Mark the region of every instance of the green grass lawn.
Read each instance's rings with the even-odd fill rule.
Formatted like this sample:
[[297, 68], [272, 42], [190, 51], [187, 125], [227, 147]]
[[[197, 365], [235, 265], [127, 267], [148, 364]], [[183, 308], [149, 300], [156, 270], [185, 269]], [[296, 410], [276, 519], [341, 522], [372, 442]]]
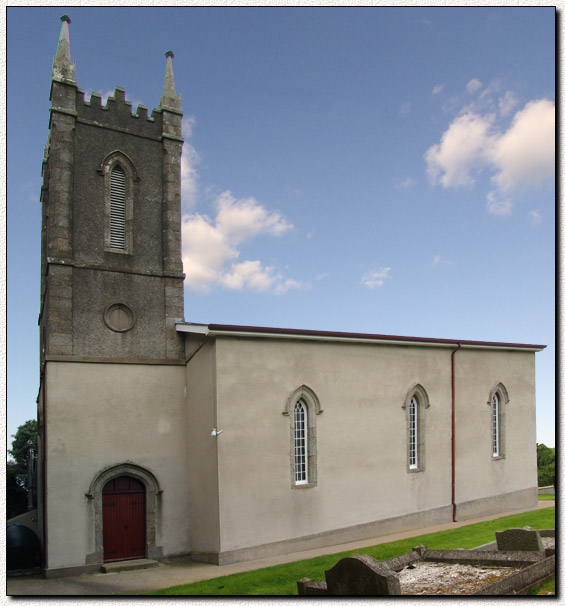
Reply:
[[413, 546], [424, 543], [430, 549], [454, 549], [460, 547], [468, 549], [493, 541], [495, 537], [495, 531], [527, 526], [538, 529], [555, 527], [555, 507], [550, 507], [536, 511], [513, 515], [430, 534], [421, 535], [411, 538], [346, 552], [318, 557], [247, 572], [239, 573], [152, 592], [151, 595], [297, 595], [296, 581], [307, 576], [319, 581], [324, 579], [324, 571], [334, 566], [338, 560], [349, 555], [361, 553], [370, 555], [379, 560], [385, 560], [411, 551]]
[[539, 587], [532, 589], [528, 590], [527, 595], [555, 595], [556, 591], [556, 587], [555, 576], [542, 583]]
[[555, 495], [553, 494], [539, 494], [538, 496], [538, 500], [555, 500]]

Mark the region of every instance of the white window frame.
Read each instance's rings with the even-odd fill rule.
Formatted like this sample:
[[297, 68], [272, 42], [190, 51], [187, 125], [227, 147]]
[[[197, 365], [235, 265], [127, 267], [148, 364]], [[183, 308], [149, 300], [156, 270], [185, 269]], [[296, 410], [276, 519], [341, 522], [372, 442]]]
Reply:
[[[303, 384], [288, 397], [282, 414], [289, 417], [290, 441], [290, 486], [294, 489], [307, 489], [317, 486], [318, 481], [317, 472], [317, 417], [323, 412], [319, 400], [314, 391]], [[304, 424], [300, 431], [304, 433], [298, 434], [296, 424], [297, 418], [296, 413], [297, 405], [302, 407], [304, 418]], [[300, 454], [305, 454], [304, 469], [300, 469], [303, 460], [298, 458]]]
[[295, 485], [308, 484], [308, 408], [305, 402], [301, 398], [294, 404], [294, 458], [295, 480]]
[[491, 405], [492, 403], [492, 457], [500, 457], [500, 398], [498, 392], [493, 395]]
[[491, 390], [487, 404], [491, 407], [490, 414], [490, 446], [491, 458], [494, 460], [500, 460], [505, 458], [506, 454], [506, 413], [508, 405], [510, 401], [507, 390], [503, 383], [499, 383]]
[[426, 439], [425, 426], [426, 412], [430, 405], [428, 394], [422, 385], [416, 384], [408, 391], [403, 403], [402, 407], [405, 411], [406, 417], [406, 471], [412, 473], [423, 472], [425, 469], [425, 445]]
[[418, 469], [419, 434], [419, 416], [418, 412], [419, 408], [419, 403], [417, 397], [414, 395], [411, 399], [409, 405], [409, 469], [414, 470]]

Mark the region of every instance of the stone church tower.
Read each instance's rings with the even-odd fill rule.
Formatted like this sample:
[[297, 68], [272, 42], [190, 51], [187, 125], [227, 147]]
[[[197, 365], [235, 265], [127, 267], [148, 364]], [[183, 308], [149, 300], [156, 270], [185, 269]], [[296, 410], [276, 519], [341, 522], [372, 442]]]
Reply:
[[[167, 51], [164, 86], [159, 106], [148, 115], [148, 108], [139, 104], [135, 115], [123, 89], [118, 87], [104, 105], [96, 92], [86, 101], [84, 91], [78, 88], [70, 55], [69, 18], [64, 16], [52, 73], [49, 133], [43, 161], [40, 337], [41, 381], [38, 403], [40, 453], [39, 490], [40, 529], [46, 570], [98, 564], [114, 559], [162, 555], [164, 549], [186, 551], [188, 527], [155, 525], [164, 506], [173, 521], [178, 517], [169, 510], [174, 499], [180, 511], [187, 508], [184, 338], [174, 327], [184, 320], [183, 275], [181, 253], [180, 163], [182, 148], [180, 95], [176, 95], [172, 64], [173, 53]], [[143, 510], [136, 535], [123, 553], [119, 551], [120, 540], [103, 537], [102, 493], [110, 486], [118, 487], [124, 478], [142, 491]], [[105, 529], [126, 527], [119, 517], [104, 522]], [[87, 532], [62, 531], [73, 522]], [[160, 497], [165, 489], [169, 500]]]
[[75, 71], [70, 59], [68, 17], [64, 16], [52, 77], [50, 126], [43, 166], [42, 204], [43, 208], [41, 312], [40, 316], [42, 360], [58, 358], [126, 360], [135, 359], [167, 360], [183, 358], [182, 340], [175, 331], [175, 322], [183, 321], [183, 281], [180, 232], [180, 160], [182, 147], [180, 95], [176, 95], [172, 67], [173, 53], [168, 51], [164, 89], [160, 105], [150, 116], [141, 104], [133, 115], [123, 89], [117, 88], [105, 107], [101, 106], [101, 96], [94, 92], [88, 102], [75, 82]]

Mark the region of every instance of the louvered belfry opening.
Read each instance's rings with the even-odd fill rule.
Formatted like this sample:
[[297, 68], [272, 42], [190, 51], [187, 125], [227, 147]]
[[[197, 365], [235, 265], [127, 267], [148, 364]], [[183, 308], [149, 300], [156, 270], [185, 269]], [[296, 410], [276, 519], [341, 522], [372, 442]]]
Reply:
[[121, 165], [117, 165], [111, 170], [110, 181], [110, 247], [124, 250], [126, 246], [126, 228], [125, 224], [126, 208], [126, 177]]
[[137, 479], [127, 476], [121, 476], [109, 481], [104, 487], [102, 497], [103, 503], [103, 530], [104, 562], [112, 561], [142, 558], [146, 557], [146, 493], [144, 484]]

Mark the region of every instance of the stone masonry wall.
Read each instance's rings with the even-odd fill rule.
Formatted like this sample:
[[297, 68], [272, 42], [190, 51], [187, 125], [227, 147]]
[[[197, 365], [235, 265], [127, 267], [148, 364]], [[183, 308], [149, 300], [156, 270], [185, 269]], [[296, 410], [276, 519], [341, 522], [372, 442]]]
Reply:
[[[86, 358], [181, 360], [184, 354], [182, 338], [175, 329], [175, 322], [184, 319], [184, 302], [181, 251], [180, 162], [182, 149], [181, 126], [182, 111], [172, 108], [157, 108], [148, 118], [146, 108], [140, 105], [134, 115], [122, 89], [118, 87], [103, 107], [99, 95], [93, 93], [89, 102], [84, 100], [84, 93], [71, 83], [54, 81], [52, 88], [52, 110], [49, 139], [44, 163], [42, 293], [41, 332], [45, 356], [72, 356]], [[105, 239], [108, 187], [104, 164], [114, 154], [120, 154], [131, 168], [129, 175], [132, 198], [132, 238], [130, 248], [123, 251], [109, 250]], [[107, 317], [112, 305], [126, 306], [133, 319], [131, 328], [117, 331]]]

